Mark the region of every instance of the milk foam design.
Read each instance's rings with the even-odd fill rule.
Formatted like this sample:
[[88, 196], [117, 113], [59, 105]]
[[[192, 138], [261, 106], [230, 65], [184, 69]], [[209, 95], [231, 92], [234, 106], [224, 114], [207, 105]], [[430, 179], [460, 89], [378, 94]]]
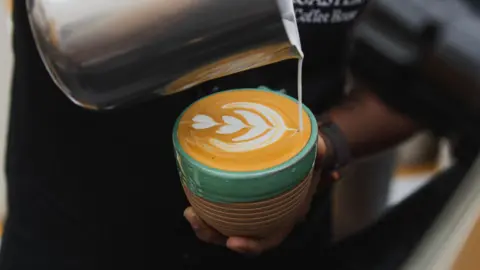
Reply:
[[278, 112], [266, 106], [257, 103], [245, 102], [236, 102], [224, 105], [221, 109], [234, 109], [234, 113], [244, 118], [246, 123], [234, 116], [223, 115], [222, 119], [224, 123], [218, 123], [210, 116], [202, 114], [196, 115], [193, 119], [192, 127], [198, 130], [218, 127], [216, 134], [225, 135], [229, 135], [234, 134], [248, 128], [246, 133], [233, 138], [231, 142], [225, 142], [216, 138], [209, 138], [208, 141], [211, 145], [227, 152], [247, 152], [260, 149], [270, 145], [280, 140], [287, 131], [296, 129], [287, 127], [283, 118]]

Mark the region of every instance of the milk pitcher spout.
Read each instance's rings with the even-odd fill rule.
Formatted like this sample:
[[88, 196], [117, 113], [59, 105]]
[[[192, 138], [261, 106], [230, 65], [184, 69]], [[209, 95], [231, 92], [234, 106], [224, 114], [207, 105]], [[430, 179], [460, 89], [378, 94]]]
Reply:
[[27, 0], [29, 20], [38, 50], [45, 65], [55, 83], [73, 102], [83, 107], [96, 110], [109, 109], [146, 99], [181, 92], [210, 80], [289, 59], [303, 57], [292, 0], [204, 0], [200, 1], [182, 0]]

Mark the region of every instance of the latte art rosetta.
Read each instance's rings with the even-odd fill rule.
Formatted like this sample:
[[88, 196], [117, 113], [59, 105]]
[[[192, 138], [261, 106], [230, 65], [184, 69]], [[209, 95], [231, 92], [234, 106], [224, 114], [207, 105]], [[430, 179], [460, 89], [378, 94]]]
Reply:
[[296, 102], [284, 96], [273, 92], [254, 90], [238, 90], [218, 93], [207, 97], [193, 104], [184, 114], [180, 120], [178, 131], [178, 138], [185, 152], [201, 163], [214, 168], [233, 171], [245, 171], [266, 169], [281, 164], [299, 153], [308, 141], [311, 129], [307, 114], [303, 111], [305, 131], [299, 132], [298, 113]]
[[226, 115], [222, 116], [223, 123], [217, 123], [214, 119], [207, 115], [197, 115], [192, 119], [194, 123], [191, 125], [195, 129], [205, 129], [218, 127], [216, 134], [237, 134], [241, 131], [248, 130], [247, 132], [237, 137], [232, 138], [232, 142], [225, 142], [216, 138], [210, 138], [209, 141], [210, 144], [227, 152], [244, 152], [256, 150], [272, 144], [280, 140], [287, 131], [297, 131], [286, 126], [285, 122], [280, 114], [268, 107], [257, 103], [245, 102], [236, 102], [222, 106], [223, 109], [235, 109], [233, 112], [241, 116], [245, 119], [246, 123], [242, 120], [234, 116], [230, 116]]

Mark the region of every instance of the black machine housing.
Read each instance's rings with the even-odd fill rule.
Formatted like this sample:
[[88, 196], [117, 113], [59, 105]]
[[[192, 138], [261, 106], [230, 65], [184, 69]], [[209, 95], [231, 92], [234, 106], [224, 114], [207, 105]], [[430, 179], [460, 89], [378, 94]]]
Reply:
[[375, 92], [386, 102], [442, 135], [459, 135], [471, 141], [480, 141], [480, 0], [375, 0], [367, 9], [354, 32], [355, 42], [351, 65], [353, 74], [370, 84]]

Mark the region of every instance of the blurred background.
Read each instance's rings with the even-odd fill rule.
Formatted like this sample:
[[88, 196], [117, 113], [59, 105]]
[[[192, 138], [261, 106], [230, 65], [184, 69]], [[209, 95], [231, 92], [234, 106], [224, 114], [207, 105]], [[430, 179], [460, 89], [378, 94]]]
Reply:
[[[5, 144], [7, 128], [7, 123], [9, 95], [9, 88], [11, 75], [12, 61], [12, 53], [10, 41], [10, 31], [11, 27], [10, 18], [10, 0], [3, 0], [2, 2], [0, 16], [0, 90], [0, 157], [0, 164], [2, 169], [2, 173], [0, 173], [0, 222], [5, 219], [6, 211], [6, 202], [5, 181], [4, 170], [3, 172]], [[0, 225], [0, 227], [0, 233], [2, 230]]]

